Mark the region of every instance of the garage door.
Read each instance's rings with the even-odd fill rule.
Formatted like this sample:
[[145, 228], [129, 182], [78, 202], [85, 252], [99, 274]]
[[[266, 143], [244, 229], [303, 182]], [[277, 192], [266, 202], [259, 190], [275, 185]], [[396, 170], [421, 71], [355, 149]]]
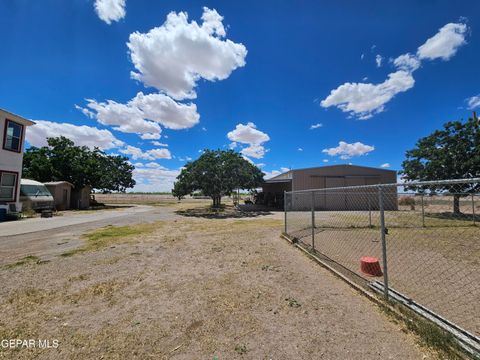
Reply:
[[[346, 199], [345, 192], [342, 188], [341, 190], [327, 190], [325, 198], [325, 206], [327, 210], [345, 210], [346, 206]], [[326, 188], [330, 188], [345, 187], [345, 178], [341, 177], [326, 177]]]

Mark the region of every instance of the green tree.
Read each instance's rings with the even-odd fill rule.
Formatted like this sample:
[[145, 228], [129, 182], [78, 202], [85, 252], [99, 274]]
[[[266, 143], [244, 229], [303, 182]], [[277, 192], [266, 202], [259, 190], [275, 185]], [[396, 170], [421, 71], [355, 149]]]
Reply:
[[[458, 121], [447, 122], [443, 125], [443, 129], [434, 131], [431, 135], [422, 138], [417, 141], [415, 148], [406, 152], [406, 160], [402, 163], [403, 171], [400, 172], [406, 181], [429, 181], [438, 180], [472, 178], [480, 176], [480, 140], [479, 121], [475, 113], [466, 122]], [[440, 186], [436, 185], [423, 187], [422, 190], [439, 191], [446, 191], [453, 194], [453, 213], [460, 214], [460, 197], [466, 193], [480, 190], [479, 184], [457, 184]]]
[[30, 178], [41, 182], [56, 181], [67, 181], [73, 184], [77, 188], [81, 188], [87, 185], [104, 192], [113, 191], [123, 191], [134, 186], [133, 173], [134, 167], [128, 161], [128, 157], [109, 155], [97, 148], [91, 150], [87, 147], [83, 146], [76, 146], [74, 142], [64, 137], [47, 138], [48, 146], [38, 148], [33, 146], [25, 151], [23, 162], [23, 177]]
[[196, 191], [201, 191], [203, 194], [212, 198], [214, 208], [220, 205], [222, 196], [230, 195], [236, 189], [242, 189], [251, 190], [259, 186], [263, 181], [263, 174], [260, 169], [245, 159], [238, 153], [232, 150], [227, 151], [217, 150], [205, 150], [203, 154], [195, 161], [187, 163], [179, 175], [174, 185], [173, 195], [180, 199], [186, 195], [190, 195]]

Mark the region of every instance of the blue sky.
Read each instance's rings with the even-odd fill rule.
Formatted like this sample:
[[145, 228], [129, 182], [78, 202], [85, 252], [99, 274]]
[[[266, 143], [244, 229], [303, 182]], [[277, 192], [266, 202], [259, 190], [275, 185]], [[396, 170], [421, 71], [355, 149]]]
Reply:
[[99, 145], [108, 152], [127, 155], [136, 166], [137, 190], [168, 190], [182, 165], [189, 159], [196, 159], [203, 148], [235, 148], [271, 175], [283, 169], [346, 163], [377, 167], [383, 165], [399, 171], [405, 151], [413, 146], [419, 137], [427, 135], [447, 121], [470, 117], [472, 109], [480, 105], [478, 60], [480, 52], [480, 4], [476, 1], [408, 1], [396, 2], [374, 1], [359, 2], [345, 1], [204, 1], [88, 0], [56, 1], [0, 0], [0, 19], [4, 29], [0, 35], [4, 54], [0, 59], [0, 107], [38, 122], [36, 126], [28, 129], [28, 141], [35, 146], [43, 145], [47, 136], [65, 135], [86, 146]]

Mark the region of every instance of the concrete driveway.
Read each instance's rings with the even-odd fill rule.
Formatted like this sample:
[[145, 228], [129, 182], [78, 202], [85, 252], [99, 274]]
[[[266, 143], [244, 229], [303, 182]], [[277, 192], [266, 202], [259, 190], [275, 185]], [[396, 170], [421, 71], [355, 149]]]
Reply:
[[83, 243], [79, 236], [87, 231], [110, 225], [118, 226], [172, 219], [176, 216], [170, 208], [141, 205], [134, 205], [112, 210], [100, 210], [84, 212], [76, 212], [66, 213], [62, 216], [50, 218], [37, 218], [1, 223], [0, 228], [0, 265], [9, 264], [29, 255], [33, 255], [47, 260], [52, 257], [77, 247]]

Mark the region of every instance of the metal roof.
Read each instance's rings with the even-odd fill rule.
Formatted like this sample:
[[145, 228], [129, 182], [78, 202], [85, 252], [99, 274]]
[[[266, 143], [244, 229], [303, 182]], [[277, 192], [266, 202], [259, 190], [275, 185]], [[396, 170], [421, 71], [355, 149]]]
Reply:
[[279, 180], [285, 180], [292, 179], [292, 173], [296, 171], [306, 170], [321, 169], [325, 169], [338, 167], [357, 168], [376, 169], [374, 170], [381, 171], [396, 172], [395, 170], [380, 168], [371, 167], [356, 165], [342, 164], [340, 164], [336, 165], [332, 165], [313, 167], [308, 168], [292, 169], [284, 173], [278, 175], [272, 178], [265, 180], [265, 182], [284, 182]]
[[268, 183], [287, 183], [292, 181], [292, 179], [290, 178], [281, 179], [277, 179], [271, 178], [273, 179], [268, 179], [263, 182]]
[[58, 185], [67, 184], [73, 187], [75, 186], [71, 183], [67, 181], [54, 181], [52, 182], [46, 182], [43, 184], [48, 185], [56, 186]]
[[45, 185], [42, 183], [34, 180], [28, 179], [21, 179], [21, 185]]

